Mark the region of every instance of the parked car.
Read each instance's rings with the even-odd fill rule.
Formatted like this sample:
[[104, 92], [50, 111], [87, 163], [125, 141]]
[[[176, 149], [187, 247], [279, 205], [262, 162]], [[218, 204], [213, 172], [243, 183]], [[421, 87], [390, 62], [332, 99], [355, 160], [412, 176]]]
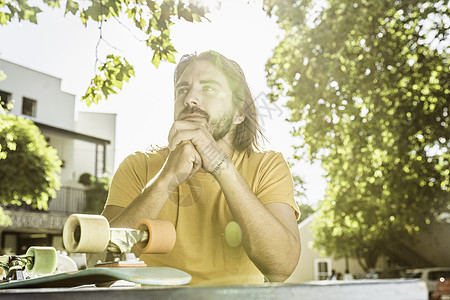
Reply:
[[387, 268], [381, 268], [371, 269], [367, 272], [362, 274], [360, 274], [355, 278], [360, 279], [387, 279], [400, 278], [404, 278], [405, 276], [405, 268], [403, 267], [391, 267]]
[[[450, 299], [450, 287], [448, 291], [447, 288], [448, 282], [450, 279], [450, 267], [436, 267], [432, 268], [428, 268], [412, 269], [406, 270], [406, 278], [417, 278], [422, 279], [426, 283], [429, 293], [430, 299]], [[434, 293], [436, 298], [432, 298]]]
[[436, 300], [450, 300], [450, 279], [441, 277], [439, 280], [437, 280], [436, 290], [431, 293], [431, 299]]

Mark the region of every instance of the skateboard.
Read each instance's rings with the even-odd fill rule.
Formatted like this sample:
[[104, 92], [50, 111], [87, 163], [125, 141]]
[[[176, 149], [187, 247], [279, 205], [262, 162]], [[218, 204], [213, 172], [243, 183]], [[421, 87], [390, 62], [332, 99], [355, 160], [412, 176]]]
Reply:
[[55, 248], [49, 247], [30, 247], [25, 256], [10, 256], [0, 257], [0, 267], [7, 272], [7, 277], [0, 285], [0, 289], [25, 288], [63, 287], [73, 287], [91, 284], [99, 284], [113, 281], [122, 280], [145, 285], [181, 285], [189, 283], [192, 275], [177, 269], [166, 267], [148, 267], [134, 255], [132, 251], [140, 253], [167, 253], [174, 247], [176, 236], [175, 229], [171, 222], [160, 220], [151, 220], [145, 219], [138, 222], [134, 229], [124, 228], [110, 228], [108, 222], [103, 216], [74, 214], [67, 219], [63, 231], [63, 243], [68, 252], [77, 253], [97, 254], [100, 258], [93, 267], [84, 270], [47, 275], [35, 278], [24, 278], [24, 270], [31, 274], [51, 273], [55, 270], [57, 257]]
[[113, 281], [122, 280], [144, 285], [182, 285], [190, 282], [191, 276], [187, 273], [173, 268], [165, 267], [129, 267], [125, 268], [111, 267], [97, 267], [95, 268], [90, 268], [79, 271], [68, 272], [27, 279], [12, 281], [4, 283], [0, 283], [0, 289], [29, 288], [62, 288], [75, 287], [85, 285], [91, 285], [104, 283]]

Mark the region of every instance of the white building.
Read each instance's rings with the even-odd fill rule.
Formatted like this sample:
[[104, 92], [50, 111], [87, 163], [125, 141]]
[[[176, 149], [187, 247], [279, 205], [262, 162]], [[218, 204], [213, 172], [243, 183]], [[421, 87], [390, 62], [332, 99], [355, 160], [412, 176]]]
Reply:
[[346, 261], [345, 259], [339, 259], [337, 260], [332, 257], [323, 256], [316, 250], [312, 246], [312, 242], [315, 240], [310, 226], [312, 221], [316, 214], [313, 214], [298, 225], [301, 241], [301, 256], [296, 269], [287, 282], [290, 283], [298, 283], [311, 281], [324, 280], [331, 277], [333, 270], [344, 275], [346, 270], [354, 274], [363, 272], [363, 270], [355, 259], [350, 259]]
[[[399, 274], [398, 270], [409, 268], [450, 267], [450, 239], [446, 238], [450, 235], [450, 221], [443, 219], [442, 222], [432, 222], [427, 229], [416, 236], [411, 240], [401, 240], [393, 239], [385, 244], [384, 254], [379, 257], [376, 264], [376, 268], [372, 270], [374, 278], [378, 276], [387, 278], [391, 276], [396, 276]], [[346, 258], [337, 259], [330, 257], [323, 256], [320, 252], [312, 247], [312, 244], [315, 239], [310, 225], [318, 213], [314, 213], [298, 225], [301, 241], [301, 256], [295, 271], [287, 281], [289, 283], [298, 283], [321, 280], [325, 280], [332, 275], [332, 270], [335, 270], [336, 274], [342, 274], [342, 279], [350, 279], [345, 274], [346, 271], [353, 275], [366, 273], [355, 258]], [[383, 271], [383, 274], [376, 273]]]
[[[112, 176], [114, 165], [116, 114], [108, 114], [84, 112], [77, 112], [75, 108], [75, 96], [60, 90], [61, 79], [20, 65], [12, 62], [0, 59], [0, 69], [6, 74], [7, 78], [0, 82], [0, 96], [3, 102], [14, 104], [11, 113], [31, 120], [38, 126], [50, 145], [57, 150], [58, 155], [63, 162], [61, 177], [62, 187], [56, 198], [49, 203], [49, 213], [44, 213], [19, 210], [8, 211], [13, 221], [13, 226], [6, 228], [0, 229], [2, 237], [1, 248], [12, 248], [12, 252], [20, 252], [30, 235], [36, 231], [46, 236], [43, 241], [33, 240], [34, 244], [59, 244], [59, 237], [65, 220], [69, 214], [82, 211], [85, 204], [84, 187], [77, 183], [81, 174], [88, 173], [99, 178], [106, 173]], [[24, 232], [30, 233], [24, 236]]]

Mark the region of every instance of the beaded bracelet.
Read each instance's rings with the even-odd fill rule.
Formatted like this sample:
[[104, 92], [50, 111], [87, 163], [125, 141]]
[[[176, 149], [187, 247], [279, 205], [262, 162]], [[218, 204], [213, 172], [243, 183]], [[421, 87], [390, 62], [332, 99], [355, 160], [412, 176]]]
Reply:
[[211, 173], [213, 176], [217, 170], [218, 172], [218, 170], [222, 164], [227, 158], [228, 160], [228, 156], [226, 155], [223, 156], [223, 157], [216, 167]]

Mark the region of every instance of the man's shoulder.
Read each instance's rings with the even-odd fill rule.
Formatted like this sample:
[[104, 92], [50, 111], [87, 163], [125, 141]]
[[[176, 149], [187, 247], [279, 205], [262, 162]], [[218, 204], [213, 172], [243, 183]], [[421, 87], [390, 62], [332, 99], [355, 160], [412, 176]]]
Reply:
[[261, 151], [253, 151], [249, 154], [245, 154], [244, 157], [244, 158], [256, 160], [269, 160], [274, 159], [278, 157], [284, 159], [282, 154], [280, 152], [272, 150], [265, 150]]
[[273, 150], [265, 150], [263, 151], [253, 151], [249, 153], [241, 153], [240, 157], [237, 161], [238, 165], [240, 160], [244, 164], [252, 167], [253, 168], [263, 168], [272, 165], [283, 164], [287, 163], [281, 153]]
[[137, 151], [133, 153], [126, 157], [123, 163], [128, 164], [134, 165], [135, 164], [140, 164], [148, 162], [156, 163], [165, 161], [169, 153], [168, 147], [160, 148], [151, 147], [143, 151]]

